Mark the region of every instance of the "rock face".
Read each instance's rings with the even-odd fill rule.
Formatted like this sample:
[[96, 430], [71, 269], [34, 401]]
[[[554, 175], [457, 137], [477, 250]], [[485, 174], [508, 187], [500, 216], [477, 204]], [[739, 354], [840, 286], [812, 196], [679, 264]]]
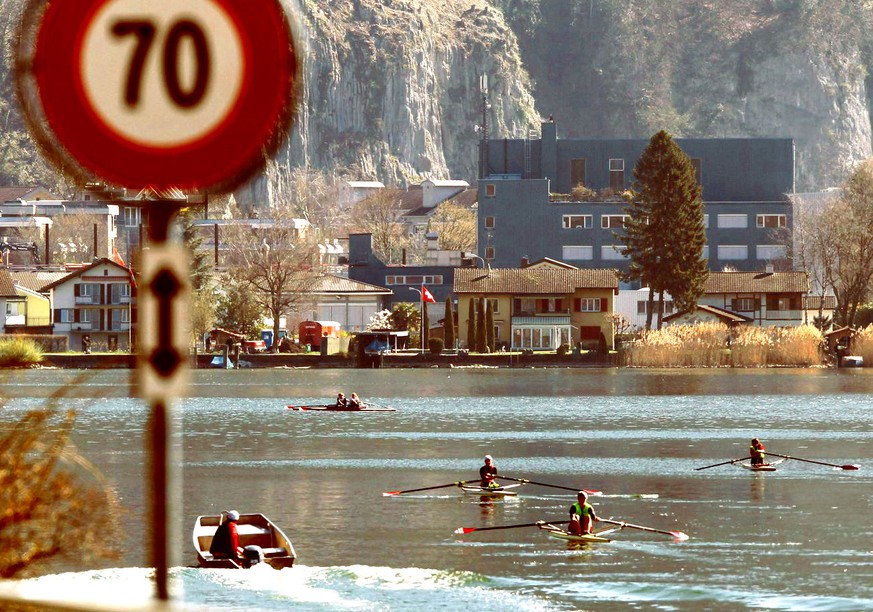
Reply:
[[486, 73], [490, 82], [490, 134], [524, 133], [539, 124], [526, 73], [521, 65], [517, 44], [500, 11], [485, 2], [473, 0], [390, 0], [307, 0], [293, 13], [300, 16], [304, 82], [303, 99], [293, 135], [268, 172], [236, 195], [239, 202], [256, 202], [283, 197], [283, 174], [289, 167], [347, 168], [350, 177], [401, 185], [426, 178], [457, 178], [472, 181], [477, 177], [478, 139], [475, 126], [482, 123], [479, 77]]
[[[873, 66], [873, 12], [868, 1], [832, 0], [469, 0], [285, 0], [298, 22], [304, 81], [298, 117], [292, 136], [262, 174], [235, 195], [242, 206], [262, 205], [288, 197], [292, 171], [300, 167], [334, 171], [357, 180], [379, 180], [396, 186], [426, 178], [455, 178], [473, 181], [477, 175], [479, 134], [473, 128], [482, 123], [479, 77], [487, 73], [490, 84], [489, 134], [493, 137], [515, 137], [537, 128], [541, 118], [553, 114], [561, 137], [647, 137], [663, 128], [677, 136], [794, 137], [797, 147], [797, 192], [839, 185], [856, 162], [871, 155], [870, 103], [865, 78]], [[0, 75], [0, 183], [61, 185], [48, 174], [23, 129], [12, 92], [10, 43], [22, 0], [0, 0], [0, 28], [5, 59]]]
[[[711, 137], [793, 137], [796, 143], [797, 191], [807, 191], [839, 185], [857, 161], [871, 156], [869, 97], [864, 79], [870, 68], [872, 23], [870, 3], [821, 0], [575, 0], [559, 3], [545, 0], [495, 0], [519, 36], [523, 61], [536, 85], [537, 106], [542, 114], [554, 113], [563, 136], [647, 137], [663, 128], [678, 136]], [[546, 44], [560, 39], [561, 45]]]

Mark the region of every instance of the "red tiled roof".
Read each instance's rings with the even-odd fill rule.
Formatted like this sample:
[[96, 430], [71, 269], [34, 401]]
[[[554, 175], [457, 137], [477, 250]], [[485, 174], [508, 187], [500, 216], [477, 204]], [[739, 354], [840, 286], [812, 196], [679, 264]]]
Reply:
[[453, 293], [502, 293], [519, 295], [554, 294], [572, 294], [578, 289], [603, 289], [616, 290], [618, 286], [618, 278], [616, 270], [608, 269], [577, 269], [573, 270], [544, 268], [530, 269], [513, 268], [503, 269], [457, 268], [455, 271]]
[[17, 297], [17, 293], [15, 287], [12, 277], [9, 271], [4, 268], [0, 268], [0, 298], [4, 298]]
[[745, 293], [803, 293], [809, 290], [808, 278], [805, 272], [710, 272], [704, 287], [704, 294]]

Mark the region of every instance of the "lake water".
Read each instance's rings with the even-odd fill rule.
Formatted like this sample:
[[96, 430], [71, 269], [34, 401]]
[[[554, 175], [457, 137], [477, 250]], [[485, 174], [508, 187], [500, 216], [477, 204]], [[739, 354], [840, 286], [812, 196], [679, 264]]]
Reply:
[[[178, 522], [176, 584], [185, 603], [217, 610], [419, 610], [688, 609], [873, 610], [873, 371], [843, 370], [428, 369], [424, 370], [267, 370], [194, 372], [189, 398], [180, 401], [183, 494]], [[128, 510], [128, 548], [119, 567], [45, 576], [18, 584], [26, 593], [62, 593], [69, 598], [103, 596], [126, 602], [149, 595], [144, 513], [143, 438], [147, 408], [129, 397], [126, 372], [43, 371], [0, 372], [5, 413], [18, 414], [66, 386], [64, 404], [80, 410], [75, 442], [111, 478]], [[526, 485], [515, 500], [489, 501], [449, 488], [387, 498], [381, 493], [475, 478], [485, 453], [493, 455], [501, 474], [604, 492], [591, 500], [600, 516], [690, 534], [688, 541], [626, 529], [607, 544], [570, 546], [531, 527], [453, 535], [454, 528], [504, 525], [564, 518], [574, 498], [572, 492]], [[195, 516], [233, 508], [266, 513], [294, 540], [299, 565], [279, 572], [263, 566], [247, 571], [197, 569], [189, 535]], [[753, 473], [728, 465], [697, 472], [693, 468], [744, 456], [753, 436], [759, 436], [771, 451], [838, 464], [861, 463], [861, 471], [845, 471], [789, 460], [775, 473]], [[286, 403], [324, 403], [340, 389], [398, 409], [393, 413], [302, 413], [285, 410]]]

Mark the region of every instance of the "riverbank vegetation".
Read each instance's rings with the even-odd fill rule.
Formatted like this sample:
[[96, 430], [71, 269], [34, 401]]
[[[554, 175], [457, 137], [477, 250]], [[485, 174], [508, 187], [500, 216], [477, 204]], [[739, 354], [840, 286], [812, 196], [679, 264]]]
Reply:
[[11, 367], [29, 367], [40, 363], [43, 359], [43, 354], [41, 348], [30, 338], [6, 338], [0, 339], [0, 367], [10, 368]]
[[722, 323], [699, 323], [691, 326], [674, 326], [642, 333], [640, 339], [630, 344], [624, 352], [625, 365], [640, 367], [720, 367], [724, 366], [741, 367], [791, 366], [804, 367], [822, 365], [822, 333], [811, 324], [792, 328], [775, 328], [743, 327], [732, 331]]

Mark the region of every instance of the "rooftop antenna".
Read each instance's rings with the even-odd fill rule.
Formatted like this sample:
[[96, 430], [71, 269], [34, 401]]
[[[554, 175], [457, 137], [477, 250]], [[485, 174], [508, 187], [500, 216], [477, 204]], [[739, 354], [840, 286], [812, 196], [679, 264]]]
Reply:
[[485, 178], [488, 172], [488, 116], [491, 106], [489, 101], [488, 78], [486, 74], [482, 74], [479, 79], [479, 85], [481, 97], [481, 102], [482, 122], [481, 126], [477, 126], [480, 134], [480, 167], [479, 178]]

